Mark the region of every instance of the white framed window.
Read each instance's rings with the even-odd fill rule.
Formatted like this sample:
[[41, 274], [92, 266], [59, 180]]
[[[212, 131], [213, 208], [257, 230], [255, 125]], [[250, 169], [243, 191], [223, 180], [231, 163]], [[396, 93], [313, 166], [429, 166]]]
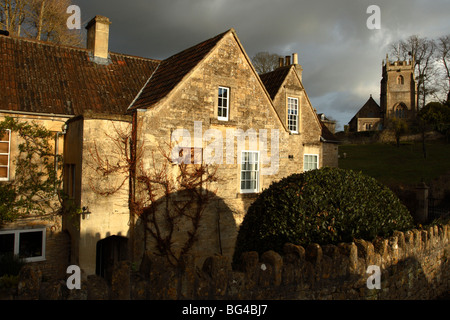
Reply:
[[35, 228], [37, 229], [9, 230], [0, 231], [0, 255], [9, 254], [13, 254], [21, 258], [26, 262], [36, 262], [45, 260], [45, 246], [46, 228]]
[[223, 87], [219, 87], [218, 92], [218, 120], [227, 121], [229, 120], [229, 95], [230, 91], [229, 88]]
[[319, 168], [319, 155], [315, 154], [305, 154], [304, 157], [304, 171], [307, 171], [317, 169]]
[[8, 130], [6, 130], [2, 133], [0, 133], [0, 181], [9, 181], [10, 165], [10, 148], [11, 136], [11, 132], [8, 128]]
[[299, 128], [299, 116], [298, 99], [296, 98], [292, 98], [288, 97], [288, 130], [294, 133], [298, 133]]
[[241, 193], [257, 193], [259, 190], [259, 173], [260, 169], [259, 160], [259, 151], [242, 151], [241, 158], [241, 177], [240, 181], [241, 185], [240, 190], [241, 188]]

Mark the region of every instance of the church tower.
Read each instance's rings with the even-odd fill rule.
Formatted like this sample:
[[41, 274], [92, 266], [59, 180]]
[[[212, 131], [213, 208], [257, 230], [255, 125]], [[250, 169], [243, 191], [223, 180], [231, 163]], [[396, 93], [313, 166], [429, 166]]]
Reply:
[[383, 61], [382, 68], [381, 90], [380, 103], [381, 111], [385, 121], [391, 118], [399, 118], [407, 121], [415, 118], [417, 113], [417, 108], [416, 104], [417, 92], [414, 71], [414, 61], [400, 61], [390, 62], [387, 54], [386, 57], [386, 61]]

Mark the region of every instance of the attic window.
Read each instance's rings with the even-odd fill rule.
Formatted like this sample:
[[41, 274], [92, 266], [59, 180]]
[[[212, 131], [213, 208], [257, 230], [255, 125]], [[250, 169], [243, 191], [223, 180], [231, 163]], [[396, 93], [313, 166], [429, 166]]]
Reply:
[[10, 138], [11, 134], [10, 130], [7, 130], [2, 133], [0, 133], [0, 181], [7, 181], [9, 180], [10, 162]]
[[218, 94], [218, 120], [224, 121], [228, 121], [229, 119], [229, 88], [223, 87], [219, 87]]

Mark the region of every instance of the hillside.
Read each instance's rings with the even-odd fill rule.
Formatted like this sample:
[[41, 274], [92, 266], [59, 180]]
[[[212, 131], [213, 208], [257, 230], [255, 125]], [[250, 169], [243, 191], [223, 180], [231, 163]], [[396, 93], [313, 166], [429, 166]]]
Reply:
[[400, 149], [393, 144], [383, 144], [341, 145], [339, 148], [339, 167], [345, 169], [350, 169], [362, 172], [377, 179], [381, 182], [387, 185], [414, 185], [422, 181], [428, 183], [446, 173], [450, 172], [450, 144], [438, 140], [427, 142], [427, 159], [424, 158], [422, 150], [422, 144], [419, 142], [401, 144]]

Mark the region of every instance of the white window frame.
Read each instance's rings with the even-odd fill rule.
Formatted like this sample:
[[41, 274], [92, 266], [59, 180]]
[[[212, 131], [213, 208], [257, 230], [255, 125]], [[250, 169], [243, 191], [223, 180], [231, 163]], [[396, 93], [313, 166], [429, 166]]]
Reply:
[[[288, 123], [287, 122], [288, 130], [293, 133], [298, 133], [299, 131], [299, 99], [297, 98], [288, 97], [287, 119]], [[291, 110], [293, 110], [297, 113], [291, 115]], [[295, 120], [295, 125], [293, 126], [291, 125], [291, 121], [294, 122]], [[294, 110], [293, 106], [294, 107], [296, 108]], [[293, 117], [291, 120], [291, 116]], [[294, 104], [292, 103], [295, 102]]]
[[[241, 152], [241, 156], [240, 177], [239, 181], [240, 185], [240, 192], [243, 193], [258, 193], [259, 191], [260, 179], [260, 152], [258, 151], [244, 150]], [[257, 155], [256, 170], [244, 170], [243, 166], [245, 163], [243, 162], [245, 158], [244, 154], [251, 154], [249, 153], [255, 154]], [[247, 189], [243, 189], [242, 186], [243, 181], [253, 181], [256, 180], [255, 188]], [[249, 180], [247, 179], [243, 179], [242, 175], [243, 175], [244, 172], [256, 173], [256, 178], [254, 179], [250, 178]]]
[[[314, 170], [319, 168], [319, 155], [317, 154], [304, 154], [303, 161], [303, 169], [306, 173], [306, 171]], [[315, 168], [306, 168], [306, 164], [309, 163], [307, 164], [312, 163], [306, 161], [307, 156], [312, 156], [316, 157], [316, 163], [317, 167]]]
[[20, 235], [24, 233], [37, 232], [42, 232], [42, 248], [41, 252], [42, 252], [41, 256], [31, 257], [22, 259], [26, 262], [32, 262], [45, 261], [46, 251], [46, 228], [44, 227], [42, 228], [27, 229], [17, 230], [6, 230], [0, 231], [0, 235], [7, 234], [14, 234], [14, 246], [13, 251], [14, 255], [19, 256], [20, 256], [20, 251], [19, 253], [20, 245]]
[[0, 181], [9, 181], [10, 179], [10, 170], [11, 152], [11, 130], [9, 129], [4, 130], [8, 132], [8, 137], [9, 141], [1, 141], [0, 143], [8, 143], [8, 153], [0, 153], [0, 156], [4, 156], [6, 155], [8, 157], [7, 161], [7, 165], [0, 165], [0, 167], [5, 168], [6, 166], [7, 172], [7, 177], [0, 177]]
[[[228, 121], [229, 119], [229, 111], [230, 92], [230, 88], [221, 86], [219, 86], [218, 91], [218, 100], [217, 98], [218, 104], [217, 108], [218, 116], [218, 120], [223, 121]], [[222, 116], [219, 115], [219, 110], [222, 109], [226, 110], [226, 117]], [[221, 89], [226, 91], [226, 98], [221, 97], [220, 94]], [[226, 104], [227, 105], [223, 106], [223, 100], [225, 100], [226, 99]]]

